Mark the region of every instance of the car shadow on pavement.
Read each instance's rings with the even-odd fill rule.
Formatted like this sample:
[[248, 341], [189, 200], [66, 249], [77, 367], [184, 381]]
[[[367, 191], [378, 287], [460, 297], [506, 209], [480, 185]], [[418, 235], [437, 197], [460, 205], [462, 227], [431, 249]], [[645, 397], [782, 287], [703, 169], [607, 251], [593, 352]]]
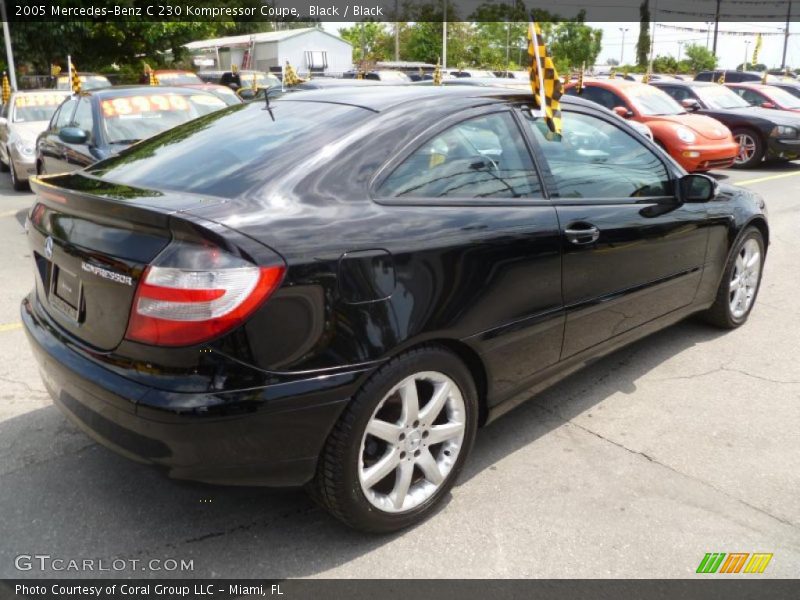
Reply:
[[[83, 576], [194, 577], [303, 577], [321, 574], [351, 561], [403, 535], [414, 535], [414, 531], [387, 536], [372, 536], [350, 531], [313, 504], [302, 491], [211, 486], [170, 480], [155, 468], [133, 463], [86, 439], [52, 405], [0, 422], [0, 571], [0, 577]], [[618, 392], [636, 393], [638, 379], [672, 356], [723, 333], [688, 320], [619, 351], [578, 372], [480, 431], [476, 446], [457, 485], [462, 486], [494, 464]], [[15, 570], [15, 556], [36, 553], [60, 557], [146, 560], [173, 558], [194, 560], [193, 572], [57, 573]]]

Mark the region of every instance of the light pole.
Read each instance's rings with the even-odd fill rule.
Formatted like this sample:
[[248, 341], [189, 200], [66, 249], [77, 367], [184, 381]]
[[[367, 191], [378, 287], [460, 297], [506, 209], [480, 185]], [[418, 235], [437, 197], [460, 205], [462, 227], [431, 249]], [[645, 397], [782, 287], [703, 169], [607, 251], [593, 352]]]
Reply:
[[679, 50], [678, 53], [678, 59], [677, 57], [678, 62], [680, 62], [682, 53], [682, 47], [685, 42], [683, 41], [678, 41]]
[[620, 66], [624, 64], [624, 57], [625, 39], [625, 35], [629, 28], [624, 28], [620, 27], [619, 29], [622, 33], [622, 40], [620, 54]]
[[2, 25], [8, 64], [8, 74], [12, 90], [18, 90], [17, 85], [15, 67], [11, 42], [10, 33], [7, 20], [5, 1], [0, 4], [0, 10], [2, 14]]
[[707, 30], [706, 49], [708, 50], [709, 47], [710, 35], [711, 28], [710, 27], [712, 22], [706, 22]]
[[747, 71], [748, 57], [748, 52], [749, 46], [751, 42], [749, 40], [745, 40], [744, 45], [745, 50], [744, 53], [744, 61], [742, 67], [742, 71]]

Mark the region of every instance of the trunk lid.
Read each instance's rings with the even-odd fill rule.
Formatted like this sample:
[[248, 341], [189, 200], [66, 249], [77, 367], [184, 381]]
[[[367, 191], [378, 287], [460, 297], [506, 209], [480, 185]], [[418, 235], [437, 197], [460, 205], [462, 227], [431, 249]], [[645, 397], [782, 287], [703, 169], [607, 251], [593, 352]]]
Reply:
[[103, 351], [113, 350], [124, 337], [137, 284], [145, 268], [171, 241], [170, 220], [175, 213], [222, 201], [197, 196], [142, 189], [99, 180], [81, 172], [31, 180], [32, 189], [38, 196], [29, 216], [28, 235], [36, 272], [36, 293], [45, 310], [66, 331], [90, 347]]

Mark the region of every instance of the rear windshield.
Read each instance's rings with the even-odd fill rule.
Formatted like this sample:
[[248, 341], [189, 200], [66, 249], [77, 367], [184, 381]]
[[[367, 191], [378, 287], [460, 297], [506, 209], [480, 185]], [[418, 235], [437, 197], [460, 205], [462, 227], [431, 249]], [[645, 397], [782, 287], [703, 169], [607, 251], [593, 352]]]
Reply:
[[195, 74], [190, 72], [155, 72], [159, 83], [167, 85], [201, 84], [202, 80]]
[[[99, 75], [79, 75], [82, 91], [106, 87], [110, 87], [111, 85], [110, 81], [105, 76]], [[67, 76], [62, 75], [57, 80], [57, 89], [71, 89], [71, 83]]]
[[339, 139], [372, 113], [357, 107], [317, 102], [299, 102], [283, 100], [273, 102], [270, 110], [266, 110], [263, 103], [241, 104], [200, 118], [145, 141], [95, 165], [89, 172], [106, 180], [133, 186], [162, 190], [182, 191], [222, 197], [235, 197], [254, 187], [261, 186], [290, 168], [324, 151], [326, 145]]
[[17, 95], [14, 102], [13, 122], [26, 122], [49, 121], [56, 109], [63, 101], [67, 96], [62, 93], [36, 93]]
[[196, 94], [186, 95], [170, 93], [146, 93], [116, 97], [105, 97], [99, 102], [107, 141], [111, 144], [128, 144], [154, 135], [198, 117], [228, 106], [224, 101], [213, 95], [200, 92]]

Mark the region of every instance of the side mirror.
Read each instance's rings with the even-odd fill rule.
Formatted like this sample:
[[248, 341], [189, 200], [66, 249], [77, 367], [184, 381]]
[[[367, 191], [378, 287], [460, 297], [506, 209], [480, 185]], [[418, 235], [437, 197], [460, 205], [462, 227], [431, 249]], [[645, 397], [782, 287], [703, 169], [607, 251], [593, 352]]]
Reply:
[[768, 109], [773, 109], [777, 108], [776, 104], [772, 102], [768, 101], [766, 101], [761, 104], [762, 109], [763, 108]]
[[716, 180], [709, 176], [704, 174], [689, 174], [682, 177], [679, 181], [679, 186], [680, 200], [684, 202], [706, 202], [711, 200], [717, 195], [719, 186]]
[[77, 127], [64, 127], [59, 131], [58, 136], [63, 142], [71, 144], [83, 144], [87, 142], [89, 137], [87, 132]]
[[630, 118], [635, 114], [631, 110], [624, 106], [616, 106], [612, 111], [621, 117], [626, 119]]
[[686, 109], [690, 111], [696, 111], [701, 108], [699, 103], [696, 99], [690, 98], [686, 98], [681, 101], [681, 106]]

